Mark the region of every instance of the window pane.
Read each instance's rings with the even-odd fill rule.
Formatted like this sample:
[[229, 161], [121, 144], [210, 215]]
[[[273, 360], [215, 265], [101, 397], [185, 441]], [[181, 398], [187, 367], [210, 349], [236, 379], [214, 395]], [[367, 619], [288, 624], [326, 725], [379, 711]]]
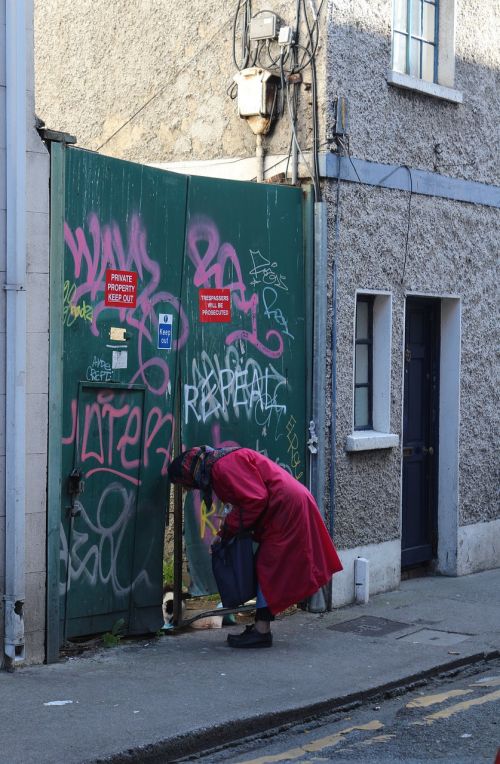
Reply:
[[422, 0], [413, 0], [412, 3], [411, 13], [412, 17], [411, 32], [412, 35], [421, 36], [422, 10]]
[[365, 344], [361, 345], [356, 345], [355, 358], [355, 383], [358, 384], [368, 383], [368, 364], [369, 346]]
[[407, 0], [394, 0], [394, 30], [406, 32], [407, 30]]
[[403, 73], [406, 73], [406, 46], [407, 36], [395, 32], [393, 39], [393, 70]]
[[422, 79], [432, 82], [434, 81], [434, 46], [423, 42], [422, 47]]
[[368, 339], [368, 317], [369, 313], [368, 308], [368, 303], [364, 301], [359, 301], [358, 299], [356, 310], [356, 339]]
[[366, 428], [370, 426], [369, 417], [368, 394], [369, 393], [368, 388], [364, 387], [355, 389], [354, 423], [355, 428]]
[[422, 35], [424, 39], [430, 42], [435, 42], [435, 6], [425, 2], [423, 12], [423, 31]]
[[418, 40], [412, 39], [410, 45], [410, 75], [415, 77], [420, 78], [420, 43]]

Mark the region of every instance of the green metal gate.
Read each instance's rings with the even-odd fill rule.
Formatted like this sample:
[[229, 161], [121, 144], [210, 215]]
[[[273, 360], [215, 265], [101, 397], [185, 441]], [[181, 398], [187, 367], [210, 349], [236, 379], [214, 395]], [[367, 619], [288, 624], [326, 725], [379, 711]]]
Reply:
[[[302, 194], [298, 189], [188, 177], [53, 144], [51, 207], [51, 380], [49, 454], [48, 659], [55, 657], [62, 639], [109, 630], [121, 618], [125, 633], [151, 632], [161, 626], [162, 566], [165, 517], [168, 504], [167, 467], [172, 456], [175, 428], [181, 426], [183, 446], [241, 444], [268, 454], [304, 483], [306, 478], [306, 423], [309, 345], [308, 340]], [[195, 495], [185, 505], [185, 530], [193, 593], [214, 592], [207, 549], [217, 529], [218, 507], [205, 508]], [[177, 408], [174, 399], [178, 389], [182, 392]], [[180, 410], [181, 423], [175, 421], [175, 411]]]

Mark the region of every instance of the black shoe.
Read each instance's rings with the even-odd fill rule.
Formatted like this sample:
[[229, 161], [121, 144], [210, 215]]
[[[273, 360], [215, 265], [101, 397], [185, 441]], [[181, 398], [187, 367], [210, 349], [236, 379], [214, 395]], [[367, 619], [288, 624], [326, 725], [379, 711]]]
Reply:
[[271, 632], [261, 633], [256, 630], [253, 625], [251, 625], [246, 627], [244, 632], [238, 635], [228, 635], [227, 640], [230, 647], [241, 648], [249, 648], [272, 647], [272, 636]]

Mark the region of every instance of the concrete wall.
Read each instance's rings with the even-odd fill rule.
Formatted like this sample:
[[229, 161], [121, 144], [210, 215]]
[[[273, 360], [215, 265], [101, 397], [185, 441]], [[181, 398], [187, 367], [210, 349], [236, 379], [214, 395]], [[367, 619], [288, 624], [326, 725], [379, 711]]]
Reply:
[[[459, 443], [460, 465], [458, 526], [498, 520], [499, 511], [496, 499], [498, 421], [495, 364], [491, 344], [498, 318], [496, 304], [496, 270], [499, 213], [496, 209], [415, 195], [412, 200], [412, 217], [405, 274], [402, 282], [408, 214], [408, 193], [342, 183], [340, 241], [338, 250], [337, 409], [337, 452], [335, 538], [341, 549], [385, 542], [400, 537], [400, 510], [401, 448], [353, 453], [345, 452], [346, 437], [352, 433], [353, 331], [356, 289], [387, 290], [392, 294], [391, 432], [401, 436], [404, 346], [404, 312], [406, 295], [411, 294], [459, 298], [461, 309], [461, 381]], [[333, 217], [335, 210], [335, 187], [334, 183], [327, 191]], [[471, 561], [475, 554], [481, 568], [481, 551], [461, 550]], [[357, 225], [360, 208], [363, 212], [363, 226]], [[490, 529], [498, 536], [498, 528], [494, 523]]]
[[[27, 7], [27, 123], [26, 184], [27, 276], [26, 280], [27, 300], [26, 460], [26, 492], [25, 573], [26, 600], [24, 612], [27, 662], [41, 662], [44, 658], [45, 625], [46, 525], [47, 433], [48, 388], [48, 303], [49, 167], [48, 154], [35, 129], [34, 107], [33, 16], [32, 3], [28, 2]], [[0, 597], [4, 588], [5, 512], [5, 295], [3, 288], [0, 292]], [[6, 245], [5, 236], [6, 215], [5, 182], [5, 79], [4, 56], [0, 68], [0, 241], [0, 282], [5, 282]], [[5, 3], [0, 1], [0, 49], [5, 50]], [[3, 621], [0, 609], [0, 652], [2, 655]]]
[[[252, 156], [255, 152], [255, 137], [237, 113], [236, 104], [226, 93], [236, 71], [232, 51], [232, 26], [237, 3], [233, 0], [208, 0], [202, 3], [175, 3], [156, 0], [132, 0], [126, 3], [114, 0], [79, 0], [77, 13], [73, 3], [63, 0], [35, 0], [37, 112], [50, 128], [75, 133], [81, 146], [97, 151], [104, 142], [102, 153], [141, 162], [169, 161], [187, 159], [212, 159], [223, 156]], [[275, 153], [288, 151], [289, 133], [285, 116], [271, 139], [266, 139]], [[295, 15], [295, 0], [273, 0], [272, 9], [291, 25]], [[306, 89], [312, 78], [306, 70], [302, 89], [302, 112], [308, 112], [310, 98]], [[310, 143], [310, 120], [301, 119], [299, 130], [305, 145]], [[265, 0], [251, 4], [253, 12], [270, 7]], [[109, 138], [127, 122], [114, 138]]]
[[356, 2], [330, 0], [328, 19], [328, 105], [335, 95], [342, 94], [350, 100], [350, 147], [354, 156], [430, 170], [446, 175], [497, 184], [500, 178], [496, 150], [498, 139], [498, 116], [500, 109], [500, 52], [498, 44], [498, 4], [493, 0], [462, 0], [457, 3], [455, 60], [455, 88], [463, 94], [463, 103], [459, 105], [393, 87], [387, 84], [387, 73], [391, 66], [392, 0], [360, 0]]

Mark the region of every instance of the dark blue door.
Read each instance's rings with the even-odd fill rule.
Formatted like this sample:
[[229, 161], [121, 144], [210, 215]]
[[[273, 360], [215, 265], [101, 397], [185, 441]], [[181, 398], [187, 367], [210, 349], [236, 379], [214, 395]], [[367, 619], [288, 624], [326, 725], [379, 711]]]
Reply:
[[408, 298], [406, 308], [405, 343], [405, 363], [403, 439], [402, 553], [402, 567], [406, 568], [428, 562], [435, 557], [437, 544], [436, 479], [437, 472], [439, 361], [439, 301], [427, 298]]

